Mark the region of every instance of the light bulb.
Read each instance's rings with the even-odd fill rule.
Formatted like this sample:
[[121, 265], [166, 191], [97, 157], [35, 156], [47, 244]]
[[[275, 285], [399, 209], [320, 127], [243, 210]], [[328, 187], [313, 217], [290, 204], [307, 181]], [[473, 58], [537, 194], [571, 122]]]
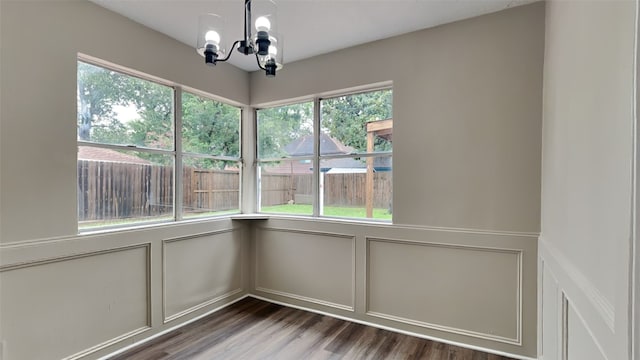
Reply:
[[219, 45], [221, 39], [219, 33], [213, 30], [210, 30], [206, 32], [205, 37], [205, 41], [208, 42], [212, 43], [215, 45]]
[[256, 19], [255, 24], [257, 31], [266, 31], [268, 32], [271, 28], [271, 24], [268, 18], [263, 16], [261, 16]]
[[272, 45], [270, 46], [269, 47], [268, 52], [271, 57], [275, 58], [278, 52], [278, 48]]

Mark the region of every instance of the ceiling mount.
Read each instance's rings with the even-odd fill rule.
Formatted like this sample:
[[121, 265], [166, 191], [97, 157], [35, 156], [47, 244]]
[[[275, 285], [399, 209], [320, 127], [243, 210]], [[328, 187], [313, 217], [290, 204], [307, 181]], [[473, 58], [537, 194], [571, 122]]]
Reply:
[[[227, 54], [225, 43], [225, 19], [219, 15], [210, 13], [200, 15], [198, 29], [197, 52], [204, 57], [206, 65], [215, 66], [217, 62], [225, 62], [230, 58], [235, 48], [244, 55], [255, 55], [258, 66], [265, 71], [267, 77], [274, 77], [277, 71], [283, 67], [283, 42], [282, 35], [277, 32], [276, 3], [272, 0], [245, 0], [244, 9], [244, 38], [234, 42]], [[252, 21], [255, 13], [255, 22]]]

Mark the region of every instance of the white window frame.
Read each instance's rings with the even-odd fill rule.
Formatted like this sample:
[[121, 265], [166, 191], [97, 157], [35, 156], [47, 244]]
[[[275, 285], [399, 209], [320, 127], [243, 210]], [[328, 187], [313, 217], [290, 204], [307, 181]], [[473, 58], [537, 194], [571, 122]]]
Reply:
[[[132, 221], [131, 223], [114, 225], [108, 225], [92, 228], [80, 228], [79, 217], [77, 221], [79, 234], [113, 230], [118, 230], [151, 225], [164, 225], [182, 221], [198, 221], [229, 217], [237, 213], [232, 213], [221, 215], [214, 215], [183, 220], [183, 157], [194, 157], [233, 162], [238, 163], [239, 172], [238, 203], [238, 213], [242, 212], [242, 202], [243, 164], [242, 149], [244, 105], [192, 88], [178, 84], [150, 75], [139, 72], [83, 54], [78, 54], [76, 61], [85, 63], [128, 76], [151, 82], [171, 88], [173, 93], [173, 135], [174, 145], [173, 150], [158, 149], [135, 145], [119, 145], [80, 140], [76, 140], [76, 145], [107, 149], [139, 152], [171, 156], [173, 160], [173, 220], [166, 220]], [[238, 108], [239, 112], [238, 157], [212, 155], [182, 152], [182, 95], [184, 91], [191, 94]], [[78, 178], [76, 173], [76, 183]]]
[[[393, 224], [393, 213], [391, 220], [387, 220], [368, 218], [352, 218], [327, 216], [322, 214], [322, 203], [324, 199], [320, 199], [320, 161], [325, 160], [347, 158], [389, 157], [393, 158], [393, 151], [361, 152], [350, 154], [320, 155], [321, 105], [321, 101], [332, 98], [386, 90], [394, 91], [392, 82], [383, 82], [375, 84], [348, 89], [324, 93], [310, 97], [304, 97], [260, 105], [253, 108], [254, 125], [254, 144], [256, 184], [256, 197], [255, 201], [257, 212], [274, 216], [339, 219], [357, 222], [372, 222], [386, 224]], [[307, 102], [313, 102], [313, 120], [314, 154], [309, 156], [293, 156], [284, 158], [260, 158], [258, 152], [258, 111], [264, 109], [287, 106]], [[312, 215], [265, 213], [261, 211], [260, 167], [262, 163], [269, 163], [283, 160], [292, 161], [311, 160], [313, 167], [313, 211]]]

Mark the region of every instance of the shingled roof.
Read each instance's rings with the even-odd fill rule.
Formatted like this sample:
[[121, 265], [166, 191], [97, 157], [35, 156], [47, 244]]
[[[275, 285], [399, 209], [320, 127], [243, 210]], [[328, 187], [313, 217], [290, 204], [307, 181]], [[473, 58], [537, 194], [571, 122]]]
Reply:
[[131, 155], [114, 150], [89, 146], [78, 146], [78, 160], [102, 161], [107, 162], [114, 162], [145, 165], [152, 165], [153, 163], [147, 160]]
[[[314, 154], [313, 135], [306, 135], [295, 140], [284, 147], [284, 150], [291, 156], [309, 156]], [[320, 135], [320, 147], [322, 155], [348, 154], [354, 152], [353, 148], [345, 145], [336, 139], [331, 137], [323, 132]]]

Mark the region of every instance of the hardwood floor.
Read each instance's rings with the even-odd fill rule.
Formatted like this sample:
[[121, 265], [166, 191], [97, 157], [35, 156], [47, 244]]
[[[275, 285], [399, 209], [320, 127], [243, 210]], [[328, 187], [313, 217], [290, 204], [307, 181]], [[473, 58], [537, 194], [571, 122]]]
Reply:
[[296, 359], [413, 359], [436, 360], [510, 360], [508, 358], [414, 337], [278, 305], [252, 298], [246, 298], [213, 314], [111, 358], [111, 360], [208, 359]]

